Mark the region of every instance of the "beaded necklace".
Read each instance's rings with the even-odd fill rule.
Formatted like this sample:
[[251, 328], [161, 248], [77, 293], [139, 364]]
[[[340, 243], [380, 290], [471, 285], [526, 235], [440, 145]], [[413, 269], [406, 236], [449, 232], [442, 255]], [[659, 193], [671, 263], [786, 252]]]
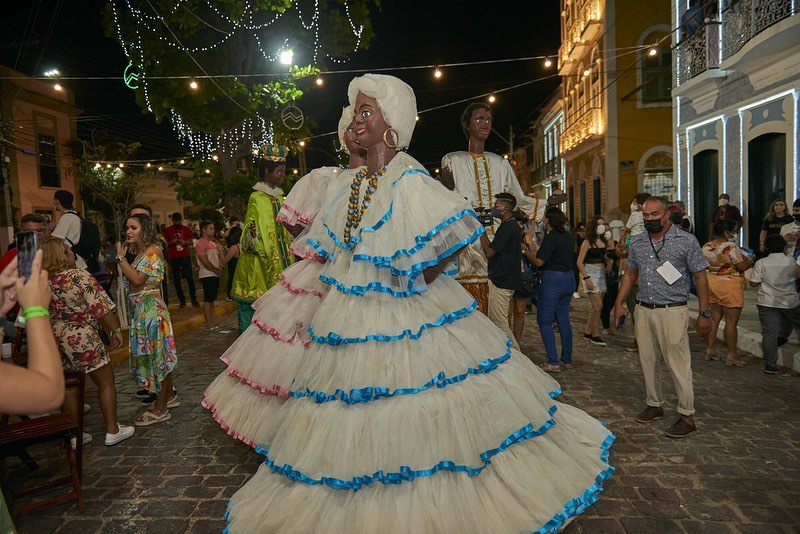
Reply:
[[349, 244], [351, 237], [351, 232], [359, 227], [363, 215], [369, 206], [372, 195], [376, 190], [378, 185], [378, 178], [385, 173], [386, 166], [380, 168], [368, 177], [368, 182], [366, 191], [359, 207], [360, 190], [362, 181], [367, 175], [366, 168], [360, 169], [356, 174], [351, 185], [351, 192], [348, 204], [347, 220], [345, 224], [343, 239], [344, 243]]

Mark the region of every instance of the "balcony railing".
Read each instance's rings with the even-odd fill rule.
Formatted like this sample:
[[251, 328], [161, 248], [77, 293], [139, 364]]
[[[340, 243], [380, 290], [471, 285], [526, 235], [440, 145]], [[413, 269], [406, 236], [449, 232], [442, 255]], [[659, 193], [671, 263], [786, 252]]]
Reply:
[[601, 13], [599, 0], [582, 0], [580, 4], [576, 18], [571, 22], [570, 26], [565, 29], [565, 33], [562, 37], [562, 43], [559, 48], [558, 65], [559, 71], [569, 60], [571, 54], [576, 47], [583, 44], [587, 40], [594, 38], [593, 36], [584, 35], [592, 24], [597, 24], [600, 20]]
[[714, 20], [706, 23], [689, 36], [683, 39], [678, 46], [677, 71], [676, 85], [681, 85], [709, 69], [718, 68], [720, 63], [719, 44], [719, 38], [720, 24]]
[[591, 108], [571, 122], [569, 120], [562, 135], [560, 149], [562, 155], [578, 145], [585, 140], [595, 135], [602, 133], [602, 117], [600, 108]]
[[740, 0], [735, 2], [729, 1], [728, 7], [722, 14], [722, 38], [723, 58], [729, 58], [741, 49], [749, 40], [776, 23], [797, 13], [800, 7], [793, 7], [795, 3], [791, 0]]

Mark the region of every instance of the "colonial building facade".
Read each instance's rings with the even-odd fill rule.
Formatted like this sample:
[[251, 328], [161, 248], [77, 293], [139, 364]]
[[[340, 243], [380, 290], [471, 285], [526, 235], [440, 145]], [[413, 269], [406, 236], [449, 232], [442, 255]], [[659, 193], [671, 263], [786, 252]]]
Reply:
[[673, 91], [673, 113], [677, 188], [696, 224], [696, 231], [701, 241], [708, 237], [710, 219], [720, 193], [729, 193], [732, 203], [739, 206], [745, 218], [741, 239], [745, 246], [757, 248], [760, 223], [775, 198], [784, 198], [790, 205], [800, 194], [798, 183], [799, 166], [798, 157], [798, 100], [800, 96], [800, 3], [792, 0], [733, 0], [705, 5], [700, 25], [686, 24], [696, 7], [683, 0], [677, 0], [672, 7], [673, 45], [676, 51], [673, 63], [673, 73], [676, 86]]

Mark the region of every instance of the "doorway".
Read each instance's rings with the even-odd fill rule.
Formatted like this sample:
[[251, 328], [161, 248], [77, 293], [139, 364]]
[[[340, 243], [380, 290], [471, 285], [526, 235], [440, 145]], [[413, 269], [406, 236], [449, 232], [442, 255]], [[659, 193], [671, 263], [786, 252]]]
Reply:
[[746, 222], [748, 233], [746, 242], [751, 249], [758, 250], [760, 229], [762, 221], [767, 212], [772, 201], [778, 198], [785, 199], [788, 207], [792, 206], [794, 198], [786, 198], [785, 182], [786, 174], [786, 135], [781, 133], [770, 133], [759, 136], [748, 143], [748, 216]]
[[709, 241], [710, 237], [710, 225], [712, 216], [717, 207], [717, 201], [719, 193], [718, 177], [719, 173], [718, 169], [719, 163], [717, 150], [705, 150], [693, 156], [693, 196], [695, 233], [701, 245]]

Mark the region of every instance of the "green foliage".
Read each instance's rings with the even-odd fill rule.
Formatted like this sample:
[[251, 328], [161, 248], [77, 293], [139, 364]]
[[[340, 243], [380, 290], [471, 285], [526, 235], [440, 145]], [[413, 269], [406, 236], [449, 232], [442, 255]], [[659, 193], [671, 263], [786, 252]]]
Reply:
[[[225, 207], [225, 200], [231, 197], [237, 197], [246, 200], [252, 191], [252, 186], [257, 180], [255, 173], [238, 171], [230, 176], [224, 178], [220, 165], [215, 162], [198, 161], [193, 164], [194, 176], [190, 177], [175, 176], [171, 182], [178, 195], [179, 199], [191, 201], [195, 206], [214, 209], [219, 209]], [[206, 170], [212, 171], [206, 174]]]
[[[296, 3], [291, 0], [252, 0], [248, 3], [237, 0], [181, 0], [132, 0], [126, 3], [114, 2], [107, 4], [104, 19], [106, 35], [125, 45], [134, 64], [141, 67], [139, 88], [136, 92], [136, 101], [146, 112], [149, 108], [159, 122], [174, 110], [195, 130], [216, 136], [235, 128], [248, 118], [261, 117], [272, 123], [276, 142], [285, 142], [309, 134], [309, 130], [289, 131], [279, 118], [283, 106], [298, 102], [303, 95], [302, 86], [324, 66], [320, 60], [328, 55], [338, 57], [352, 53], [356, 45], [363, 49], [368, 46], [373, 36], [369, 7], [380, 4], [373, 0], [319, 0], [320, 19], [319, 43], [321, 47], [316, 65], [312, 65], [315, 32], [304, 27], [297, 12], [288, 12]], [[287, 71], [286, 66], [264, 59], [262, 50], [274, 53], [283, 47], [285, 42], [294, 49], [296, 61], [305, 64]], [[364, 26], [362, 37], [358, 44], [345, 13], [345, 5], [357, 26]], [[300, 11], [305, 22], [311, 22], [312, 2], [302, 2]], [[190, 77], [198, 77], [199, 88], [195, 91], [189, 88]], [[245, 5], [251, 6], [253, 13], [244, 13]]]

